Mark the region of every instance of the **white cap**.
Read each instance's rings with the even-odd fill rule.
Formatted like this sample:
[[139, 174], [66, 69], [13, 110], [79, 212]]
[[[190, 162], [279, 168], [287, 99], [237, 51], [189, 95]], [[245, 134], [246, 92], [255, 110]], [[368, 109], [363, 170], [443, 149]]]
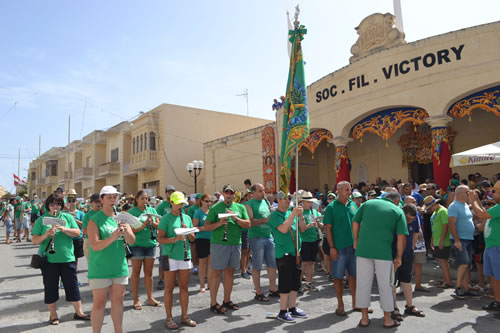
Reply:
[[108, 194], [120, 194], [115, 187], [111, 186], [105, 186], [101, 189], [100, 194], [100, 196]]

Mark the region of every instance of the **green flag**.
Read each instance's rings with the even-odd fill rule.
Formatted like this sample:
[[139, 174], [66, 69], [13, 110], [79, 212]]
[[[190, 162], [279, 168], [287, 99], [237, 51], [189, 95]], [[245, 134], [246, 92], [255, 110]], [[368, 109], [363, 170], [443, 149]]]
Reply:
[[292, 50], [290, 58], [290, 66], [286, 91], [286, 100], [284, 104], [282, 137], [280, 159], [280, 190], [287, 194], [289, 191], [291, 170], [290, 166], [291, 162], [291, 153], [309, 134], [309, 118], [308, 105], [305, 80], [303, 54], [302, 52], [301, 43], [303, 36], [307, 31], [303, 25], [289, 32], [290, 40], [292, 44]]

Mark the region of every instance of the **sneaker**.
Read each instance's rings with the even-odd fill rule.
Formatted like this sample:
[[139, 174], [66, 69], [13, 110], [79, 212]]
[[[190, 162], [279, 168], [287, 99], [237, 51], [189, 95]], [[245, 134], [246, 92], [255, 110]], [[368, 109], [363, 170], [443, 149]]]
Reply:
[[470, 290], [466, 291], [464, 291], [464, 296], [469, 297], [479, 297], [481, 296], [479, 292]]
[[456, 288], [454, 294], [451, 294], [454, 296], [459, 299], [465, 299], [466, 297], [464, 290], [460, 288]]
[[311, 281], [310, 283], [306, 283], [304, 289], [306, 291], [318, 291], [319, 289], [315, 287], [312, 283]]
[[500, 311], [500, 302], [492, 301], [494, 302], [492, 302], [486, 306], [483, 306], [482, 309], [488, 311]]
[[291, 316], [290, 312], [285, 312], [284, 314], [280, 313], [281, 314], [278, 314], [277, 318], [282, 321], [289, 323], [294, 323], [297, 321]]
[[241, 272], [241, 277], [245, 279], [250, 279], [250, 274], [249, 276], [248, 272], [243, 272], [242, 274]]
[[157, 284], [157, 290], [164, 290], [165, 284], [164, 286], [164, 282], [163, 280], [159, 280]]
[[290, 313], [292, 317], [296, 318], [300, 318], [304, 319], [308, 317], [308, 315], [302, 310], [298, 308], [296, 308], [292, 311], [288, 313]]
[[78, 281], [77, 282], [77, 286], [80, 287], [82, 286], [82, 283]]
[[198, 275], [198, 266], [194, 266], [192, 270], [192, 274], [197, 275]]

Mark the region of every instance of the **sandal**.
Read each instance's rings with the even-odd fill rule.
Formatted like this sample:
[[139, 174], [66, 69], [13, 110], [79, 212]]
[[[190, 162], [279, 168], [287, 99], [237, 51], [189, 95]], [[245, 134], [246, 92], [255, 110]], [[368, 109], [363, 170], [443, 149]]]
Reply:
[[446, 283], [443, 283], [437, 286], [439, 288], [445, 289], [449, 289], [454, 288], [454, 286]]
[[383, 327], [386, 329], [389, 329], [397, 327], [401, 325], [399, 321], [397, 320], [393, 320], [393, 324], [391, 325], [385, 325], [384, 323]]
[[49, 317], [49, 321], [50, 325], [59, 325], [59, 318], [57, 317], [53, 319], [50, 319]]
[[399, 309], [397, 308], [395, 308], [394, 311], [391, 312], [391, 319], [398, 321], [403, 321], [403, 315], [401, 314]]
[[148, 301], [148, 306], [157, 307], [162, 307], [162, 304], [158, 301], [155, 300], [153, 303], [149, 303]]
[[262, 302], [268, 302], [269, 300], [269, 298], [265, 297], [263, 293], [261, 294], [256, 294], [256, 297], [255, 295], [254, 300], [256, 300]]
[[[356, 308], [358, 307], [354, 308], [351, 310], [354, 312], [362, 312], [361, 309], [362, 308]], [[373, 309], [369, 308], [368, 308], [367, 312], [370, 314], [372, 314], [373, 313]]]
[[364, 328], [368, 327], [370, 325], [371, 321], [369, 318], [367, 324], [363, 324], [362, 322], [362, 318], [359, 322], [358, 326]]
[[173, 321], [173, 318], [167, 318], [165, 321], [166, 325], [168, 329], [177, 329], [179, 328], [177, 324]]
[[347, 315], [346, 313], [345, 310], [337, 308], [335, 312], [336, 315], [342, 317], [348, 316]]
[[134, 310], [143, 310], [142, 305], [140, 302], [138, 302], [133, 305]]
[[419, 317], [425, 317], [425, 315], [423, 311], [419, 310], [414, 306], [411, 306], [409, 307], [405, 305], [405, 309], [404, 313], [408, 315]]
[[269, 297], [280, 297], [280, 294], [278, 290], [272, 291], [270, 289], [268, 296]]
[[75, 313], [73, 318], [76, 320], [90, 321], [91, 320], [91, 316], [89, 314], [85, 314], [82, 316], [78, 315]]
[[206, 289], [205, 288], [201, 288], [199, 292], [201, 293], [205, 293], [206, 291]]
[[231, 301], [227, 302], [223, 302], [222, 304], [222, 308], [223, 307], [227, 309], [234, 310], [239, 310], [240, 308], [239, 306]]
[[225, 314], [227, 310], [226, 308], [222, 306], [217, 303], [215, 305], [211, 306], [210, 307], [210, 311], [217, 314]]
[[197, 323], [191, 319], [187, 316], [183, 316], [182, 319], [181, 323], [184, 325], [191, 327], [196, 327]]

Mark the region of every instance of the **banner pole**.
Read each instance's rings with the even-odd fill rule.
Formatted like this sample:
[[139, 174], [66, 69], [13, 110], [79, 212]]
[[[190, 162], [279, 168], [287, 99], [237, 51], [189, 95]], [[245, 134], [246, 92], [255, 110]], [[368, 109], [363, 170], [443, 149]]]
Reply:
[[[298, 186], [298, 169], [299, 163], [298, 161], [299, 157], [298, 150], [298, 146], [296, 146], [295, 149], [295, 207], [299, 207]], [[299, 255], [299, 236], [300, 216], [299, 218], [296, 227], [296, 256], [297, 266], [300, 262]]]

